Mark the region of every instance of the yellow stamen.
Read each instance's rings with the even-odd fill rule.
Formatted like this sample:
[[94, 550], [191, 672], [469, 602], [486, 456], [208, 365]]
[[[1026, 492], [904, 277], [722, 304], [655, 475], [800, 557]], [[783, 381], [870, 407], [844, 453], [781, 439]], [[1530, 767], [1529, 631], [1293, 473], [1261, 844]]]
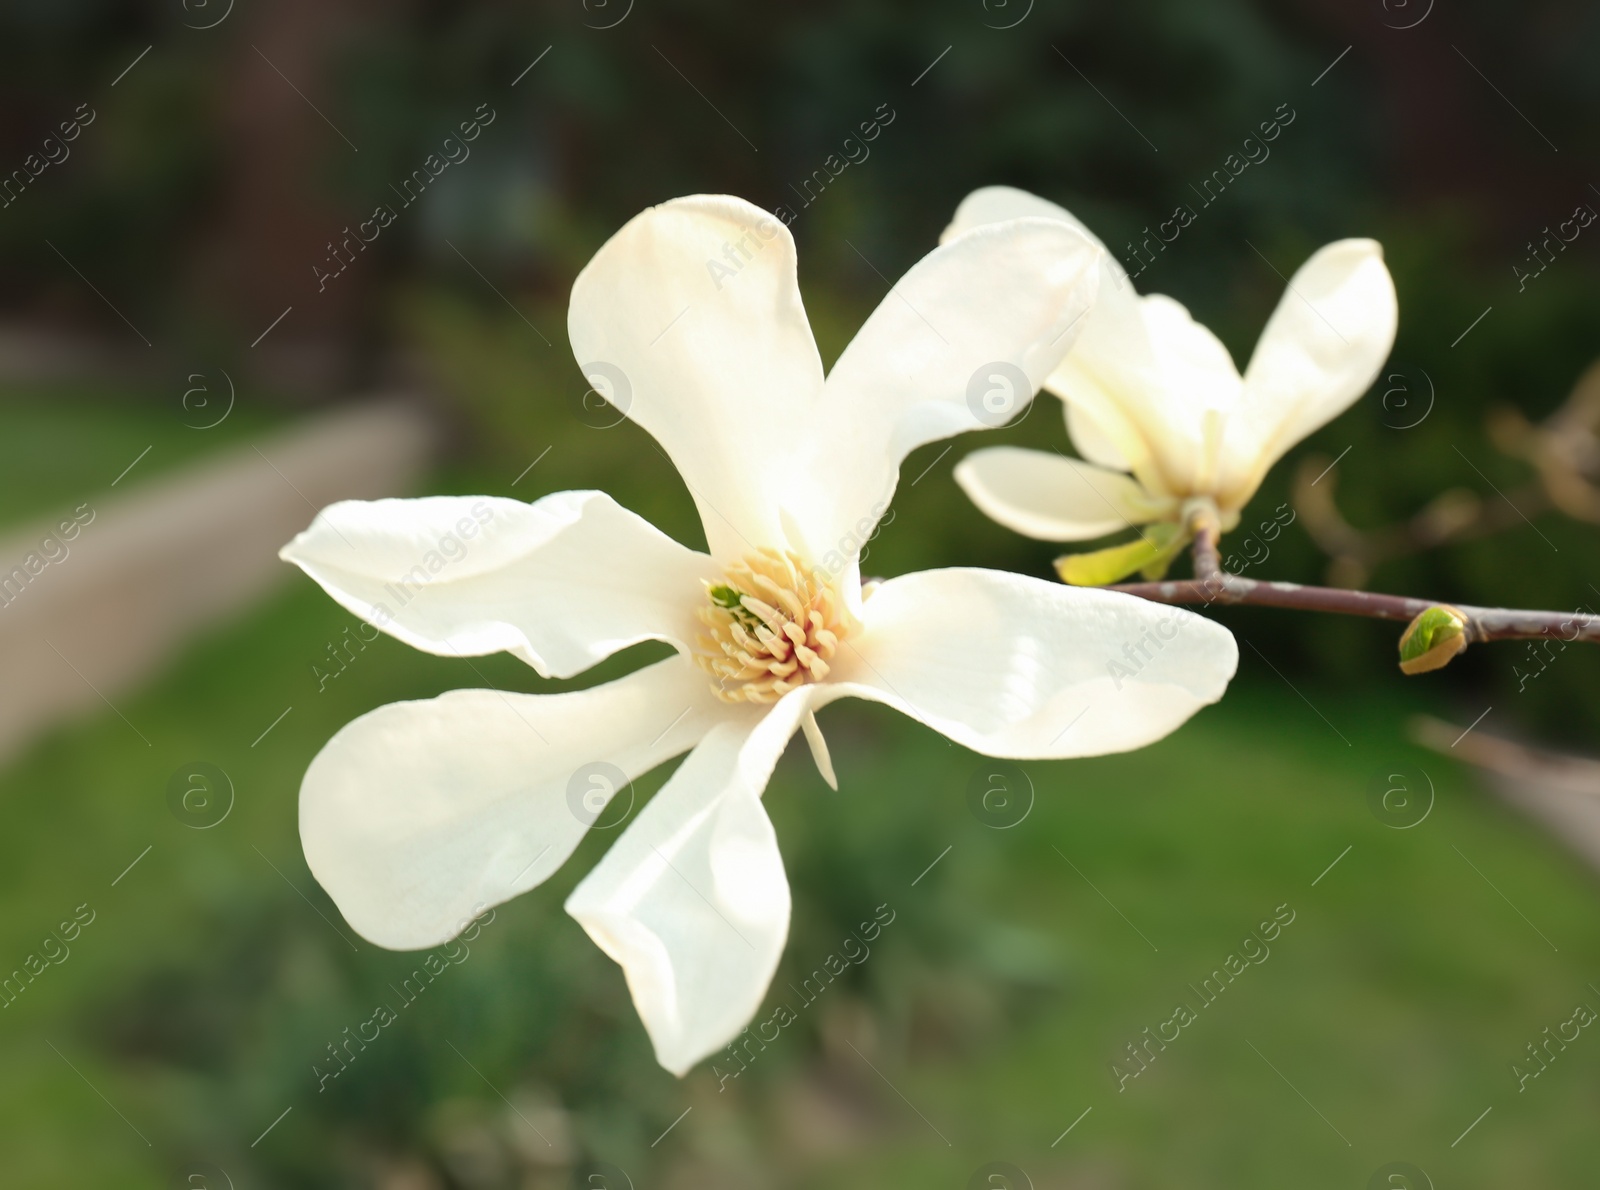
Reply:
[[764, 549], [727, 568], [725, 584], [707, 584], [708, 601], [697, 613], [709, 632], [701, 638], [695, 661], [713, 678], [716, 695], [726, 702], [770, 703], [806, 683], [825, 679], [840, 642], [858, 627], [829, 580], [812, 572], [795, 553]]

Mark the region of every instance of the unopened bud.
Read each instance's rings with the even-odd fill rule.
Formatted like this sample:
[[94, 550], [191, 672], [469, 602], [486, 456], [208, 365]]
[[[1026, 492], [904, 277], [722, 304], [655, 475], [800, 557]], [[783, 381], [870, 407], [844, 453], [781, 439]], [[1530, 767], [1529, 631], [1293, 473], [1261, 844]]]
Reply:
[[1404, 674], [1413, 675], [1442, 668], [1467, 647], [1468, 642], [1466, 634], [1467, 618], [1464, 613], [1449, 605], [1436, 605], [1425, 610], [1410, 623], [1399, 642], [1400, 668]]

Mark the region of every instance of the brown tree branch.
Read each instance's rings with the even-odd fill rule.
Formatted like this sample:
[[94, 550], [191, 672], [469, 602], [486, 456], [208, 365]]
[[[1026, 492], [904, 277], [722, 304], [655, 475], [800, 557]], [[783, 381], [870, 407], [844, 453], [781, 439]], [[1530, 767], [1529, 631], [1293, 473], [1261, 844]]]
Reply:
[[1464, 634], [1469, 642], [1540, 639], [1600, 642], [1600, 616], [1582, 613], [1493, 608], [1344, 589], [1254, 580], [1220, 572], [1211, 578], [1123, 584], [1109, 588], [1163, 604], [1209, 604], [1263, 606], [1409, 622], [1432, 607], [1443, 606], [1455, 609], [1465, 618]]
[[1196, 579], [1207, 580], [1221, 577], [1224, 573], [1221, 563], [1219, 550], [1220, 528], [1215, 515], [1197, 515], [1190, 521], [1194, 536], [1192, 555]]

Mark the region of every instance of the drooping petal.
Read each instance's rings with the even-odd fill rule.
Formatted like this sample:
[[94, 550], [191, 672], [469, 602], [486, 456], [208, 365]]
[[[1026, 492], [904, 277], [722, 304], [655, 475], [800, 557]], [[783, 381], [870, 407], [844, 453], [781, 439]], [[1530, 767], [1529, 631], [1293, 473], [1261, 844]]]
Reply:
[[679, 1075], [736, 1037], [758, 1010], [782, 953], [788, 930], [791, 896], [774, 832], [760, 799], [777, 759], [819, 688], [794, 690], [763, 713], [751, 713], [715, 726], [567, 901], [567, 910], [622, 969], [661, 1066]]
[[960, 432], [997, 426], [1019, 414], [1070, 345], [1095, 296], [1098, 250], [1077, 232], [1054, 221], [1027, 219], [977, 228], [934, 250], [913, 267], [892, 289], [841, 356], [827, 380], [806, 466], [793, 475], [799, 495], [791, 502], [812, 556], [821, 563], [835, 552], [851, 560], [886, 509], [896, 485], [900, 463], [914, 447]]
[[499, 497], [436, 497], [339, 502], [327, 508], [281, 552], [352, 613], [421, 650], [447, 656], [471, 656], [506, 650], [529, 662], [542, 676], [572, 676], [626, 646], [656, 638], [684, 648], [697, 637], [693, 609], [704, 596], [701, 581], [719, 573], [708, 557], [678, 544], [600, 491], [557, 492], [530, 504]]
[[677, 656], [597, 688], [551, 695], [460, 689], [430, 700], [394, 703], [370, 712], [341, 729], [316, 756], [303, 779], [300, 797], [300, 833], [308, 866], [356, 931], [378, 945], [398, 949], [428, 948], [455, 936], [477, 914], [541, 883], [563, 863], [620, 785], [693, 746], [726, 713], [693, 663]]
[[632, 219], [601, 248], [573, 284], [568, 329], [577, 361], [596, 388], [655, 438], [675, 464], [696, 501], [713, 555], [725, 562], [783, 540], [780, 514], [782, 478], [790, 468], [787, 451], [799, 431], [810, 424], [823, 383], [822, 367], [798, 290], [793, 240], [779, 219], [737, 198], [696, 195], [653, 207]]
[[1227, 430], [1223, 452], [1234, 500], [1241, 505], [1258, 486], [1267, 469], [1290, 448], [1350, 406], [1369, 387], [1388, 357], [1396, 332], [1398, 312], [1394, 286], [1377, 241], [1350, 238], [1323, 247], [1297, 271], [1262, 334], [1245, 374], [1243, 399]]
[[1201, 707], [1219, 699], [1237, 666], [1237, 649], [1230, 632], [1198, 615], [1111, 591], [1071, 588], [1016, 574], [973, 569], [918, 572], [887, 581], [864, 602], [864, 631], [840, 649], [834, 691], [887, 703], [974, 751], [993, 756], [1039, 759], [1097, 755], [1142, 747], [1169, 734]]
[[956, 480], [981, 511], [999, 523], [1026, 536], [1048, 541], [1090, 540], [1155, 519], [1164, 509], [1152, 502], [1138, 483], [1122, 473], [1049, 452], [1005, 446], [982, 449], [964, 459], [955, 470]]

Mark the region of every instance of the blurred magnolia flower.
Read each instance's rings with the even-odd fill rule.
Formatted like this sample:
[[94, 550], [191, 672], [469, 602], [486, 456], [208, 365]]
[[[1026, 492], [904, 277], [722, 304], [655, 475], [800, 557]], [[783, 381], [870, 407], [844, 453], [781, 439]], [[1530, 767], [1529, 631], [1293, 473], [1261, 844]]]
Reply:
[[[1087, 541], [1128, 527], [1152, 525], [1135, 545], [1069, 559], [1062, 573], [1069, 581], [1112, 582], [1141, 567], [1156, 578], [1187, 542], [1197, 516], [1230, 531], [1272, 465], [1293, 446], [1351, 405], [1372, 383], [1392, 347], [1398, 315], [1394, 288], [1376, 241], [1350, 238], [1324, 246], [1298, 270], [1269, 321], [1242, 378], [1223, 344], [1179, 303], [1163, 295], [1137, 295], [1126, 273], [1107, 252], [1101, 256], [1099, 297], [1069, 354], [1043, 385], [1064, 400], [1069, 435], [1085, 461], [1012, 447], [986, 448], [966, 458], [955, 471], [959, 483], [985, 514], [1021, 534], [1049, 541]], [[977, 190], [962, 202], [943, 238], [948, 241], [981, 226], [1022, 217], [1052, 218], [1094, 238], [1072, 215], [1052, 203], [1010, 187]]]
[[989, 423], [968, 379], [1020, 371], [1031, 393], [1059, 360], [1096, 289], [1095, 249], [1074, 230], [1041, 218], [1010, 221], [956, 237], [924, 258], [892, 290], [825, 378], [800, 298], [792, 238], [774, 218], [737, 198], [693, 196], [653, 208], [633, 219], [598, 252], [573, 285], [568, 335], [587, 376], [657, 440], [678, 468], [700, 511], [710, 553], [681, 546], [598, 491], [557, 492], [529, 504], [491, 496], [345, 502], [327, 508], [283, 551], [346, 608], [425, 652], [456, 656], [512, 651], [544, 676], [566, 678], [641, 640], [667, 641], [677, 655], [597, 687], [546, 696], [475, 689], [381, 707], [340, 730], [309, 766], [300, 795], [301, 838], [310, 868], [358, 932], [381, 946], [422, 949], [454, 936], [473, 915], [540, 884], [570, 856], [617, 788], [678, 754], [691, 753], [571, 895], [565, 907], [622, 969], [661, 1064], [679, 1075], [737, 1035], [758, 1010], [787, 938], [791, 893], [761, 794], [788, 739], [800, 728], [825, 779], [835, 781], [815, 711], [846, 695], [886, 703], [981, 754], [1040, 760], [1134, 749], [1162, 737], [1221, 694], [1237, 663], [1232, 636], [1204, 619], [1123, 596], [978, 569], [929, 570], [861, 587], [858, 554], [893, 495], [900, 461], [917, 445]]

